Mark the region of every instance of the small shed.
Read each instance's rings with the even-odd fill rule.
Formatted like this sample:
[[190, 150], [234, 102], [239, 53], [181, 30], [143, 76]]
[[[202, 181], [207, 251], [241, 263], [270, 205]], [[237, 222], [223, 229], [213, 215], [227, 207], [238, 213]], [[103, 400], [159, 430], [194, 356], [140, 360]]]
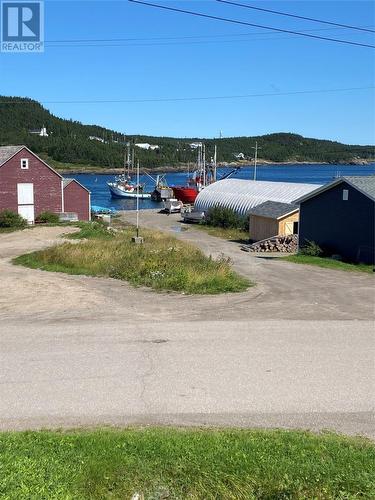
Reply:
[[267, 201], [251, 209], [249, 222], [250, 240], [257, 241], [276, 236], [284, 236], [298, 233], [299, 207], [293, 204], [271, 201]]
[[91, 220], [91, 210], [90, 191], [75, 179], [69, 178], [65, 178], [63, 181], [63, 212], [69, 212], [76, 213], [78, 217], [78, 220], [87, 221]]
[[375, 259], [375, 175], [368, 176], [351, 176], [339, 178], [294, 201], [300, 205], [299, 247], [305, 245], [307, 241], [314, 241], [328, 254], [336, 254], [341, 256], [343, 260], [373, 264]]

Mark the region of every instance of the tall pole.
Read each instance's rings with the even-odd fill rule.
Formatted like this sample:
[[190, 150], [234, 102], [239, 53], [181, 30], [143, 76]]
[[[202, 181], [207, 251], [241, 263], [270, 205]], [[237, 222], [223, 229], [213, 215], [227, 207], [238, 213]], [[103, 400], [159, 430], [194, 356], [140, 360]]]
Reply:
[[255, 150], [254, 161], [254, 175], [253, 179], [255, 182], [257, 175], [257, 161], [258, 149], [262, 149], [263, 148], [258, 148], [258, 144], [256, 140], [255, 147], [253, 147], [251, 148]]
[[203, 172], [203, 187], [207, 186], [206, 185], [206, 172], [205, 155], [205, 144], [203, 144], [202, 149], [202, 154]]
[[256, 140], [255, 150], [254, 163], [254, 181], [256, 180], [257, 168], [257, 159], [258, 145]]
[[217, 147], [215, 143], [214, 150], [214, 176], [213, 181], [216, 182], [217, 178]]
[[137, 180], [136, 195], [137, 193], [136, 202], [136, 231], [137, 239], [139, 236], [139, 160], [137, 160]]

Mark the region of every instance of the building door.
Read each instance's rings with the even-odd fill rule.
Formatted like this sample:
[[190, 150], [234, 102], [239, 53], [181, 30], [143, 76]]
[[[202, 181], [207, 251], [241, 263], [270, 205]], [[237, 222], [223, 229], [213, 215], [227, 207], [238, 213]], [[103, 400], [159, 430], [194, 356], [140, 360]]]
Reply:
[[293, 222], [285, 222], [285, 235], [292, 235], [293, 233]]
[[35, 219], [34, 206], [34, 192], [32, 183], [17, 183], [18, 208], [18, 213], [30, 223], [33, 223]]

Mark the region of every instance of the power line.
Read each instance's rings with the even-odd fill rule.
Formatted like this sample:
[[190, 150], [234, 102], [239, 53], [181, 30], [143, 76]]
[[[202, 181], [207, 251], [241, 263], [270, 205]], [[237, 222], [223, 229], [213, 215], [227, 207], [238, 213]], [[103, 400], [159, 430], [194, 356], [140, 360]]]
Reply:
[[[210, 39], [234, 37], [242, 37], [262, 35], [273, 34], [273, 31], [251, 31], [253, 32], [241, 33], [215, 34], [205, 35], [176, 36], [158, 37], [132, 37], [126, 38], [118, 37], [120, 38], [111, 37], [113, 38], [90, 39], [69, 39], [45, 40], [45, 44], [60, 43], [86, 43], [125, 42], [131, 42], [146, 41], [144, 42], [186, 40], [188, 41], [198, 39]], [[314, 28], [316, 29], [301, 30], [301, 33], [317, 32], [337, 30], [341, 28]]]
[[[128, 99], [120, 99], [102, 100], [98, 99], [86, 100], [41, 100], [40, 102], [44, 104], [108, 104], [131, 103], [167, 102], [201, 101], [210, 100], [225, 100], [260, 97], [271, 97], [308, 94], [329, 93], [375, 89], [375, 86], [369, 86], [365, 87], [359, 87], [312, 90], [306, 90], [270, 93], [260, 93], [237, 95], [207, 96], [188, 97], [166, 98], [150, 98]], [[22, 100], [4, 101], [0, 101], [0, 105], [7, 104], [29, 104], [29, 101]]]
[[259, 7], [257, 7], [246, 4], [239, 3], [228, 0], [215, 0], [218, 2], [246, 8], [254, 10], [266, 12], [284, 16], [294, 18], [330, 25], [340, 27], [372, 33], [375, 33], [374, 30], [364, 28], [356, 26], [343, 24], [319, 19], [302, 16], [283, 12], [273, 10]]
[[251, 23], [243, 21], [226, 18], [182, 9], [155, 4], [138, 0], [127, 0], [130, 2], [165, 10], [182, 13], [198, 17], [217, 20], [235, 24], [256, 27], [273, 31], [307, 37], [313, 39], [317, 39], [356, 46], [371, 48], [375, 48], [375, 45], [367, 44], [345, 40], [326, 37], [289, 30]]
[[[214, 34], [212, 40], [210, 36], [184, 37], [147, 38], [113, 39], [99, 39], [95, 41], [81, 39], [80, 43], [76, 43], [76, 41], [66, 40], [64, 44], [62, 40], [54, 42], [50, 41], [45, 42], [49, 48], [68, 47], [72, 48], [83, 47], [135, 47], [133, 46], [144, 47], [190, 45], [237, 43], [248, 43], [260, 41], [279, 40], [289, 39], [288, 35], [282, 36], [281, 33], [276, 36], [263, 36], [269, 33], [275, 34], [272, 32], [258, 32], [243, 34], [216, 35], [217, 39]], [[251, 35], [259, 35], [254, 38], [244, 38], [238, 39], [240, 37], [250, 36]], [[328, 28], [321, 30], [308, 30], [305, 32], [312, 31], [324, 31]], [[235, 35], [236, 39], [231, 39]], [[159, 40], [167, 40], [165, 41], [157, 41]], [[222, 38], [227, 36], [227, 39]]]

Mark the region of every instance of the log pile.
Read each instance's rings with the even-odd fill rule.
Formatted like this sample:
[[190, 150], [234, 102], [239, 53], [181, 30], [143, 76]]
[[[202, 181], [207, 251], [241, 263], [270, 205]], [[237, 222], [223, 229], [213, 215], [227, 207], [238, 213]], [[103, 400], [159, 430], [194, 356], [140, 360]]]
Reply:
[[297, 252], [297, 245], [298, 239], [297, 235], [289, 235], [287, 236], [276, 236], [271, 238], [256, 242], [247, 246], [242, 249], [251, 252], [274, 252], [293, 253]]

